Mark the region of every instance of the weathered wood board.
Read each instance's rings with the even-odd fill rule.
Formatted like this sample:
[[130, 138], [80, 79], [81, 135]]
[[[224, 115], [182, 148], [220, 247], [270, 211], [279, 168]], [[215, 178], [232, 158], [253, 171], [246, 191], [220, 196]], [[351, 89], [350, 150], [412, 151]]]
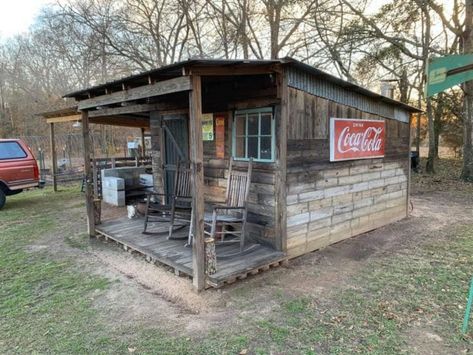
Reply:
[[[106, 221], [96, 227], [97, 233], [122, 245], [125, 249], [138, 252], [147, 258], [147, 260], [158, 262], [169, 266], [180, 273], [193, 277], [192, 248], [185, 246], [188, 229], [183, 229], [174, 233], [174, 237], [182, 237], [182, 240], [167, 240], [167, 233], [153, 235], [142, 234], [143, 226], [143, 219], [130, 219], [123, 217], [117, 219]], [[231, 258], [217, 259], [217, 273], [207, 276], [206, 283], [212, 287], [220, 287], [238, 278], [246, 278], [249, 274], [256, 273], [288, 259], [285, 254], [268, 247], [257, 244], [247, 245], [249, 252]], [[239, 246], [236, 242], [235, 244], [218, 245], [216, 250], [218, 255], [237, 253]], [[152, 225], [150, 230], [156, 230]]]
[[289, 115], [287, 153], [288, 157], [287, 170], [287, 248], [289, 256], [294, 257], [382, 226], [405, 217], [407, 213], [407, 195], [409, 171], [409, 124], [386, 118], [386, 145], [384, 158], [336, 162], [330, 162], [329, 117], [352, 118], [382, 118], [295, 89], [289, 88]]

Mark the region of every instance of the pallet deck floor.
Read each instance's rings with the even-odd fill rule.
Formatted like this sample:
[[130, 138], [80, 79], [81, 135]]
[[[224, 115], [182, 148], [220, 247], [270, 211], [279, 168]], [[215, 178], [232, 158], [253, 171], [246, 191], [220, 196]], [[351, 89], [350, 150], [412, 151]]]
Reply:
[[[130, 249], [142, 254], [150, 260], [156, 261], [169, 266], [180, 272], [192, 277], [192, 248], [184, 245], [187, 243], [188, 227], [175, 232], [172, 236], [184, 238], [180, 239], [167, 240], [167, 233], [153, 234], [143, 234], [143, 219], [130, 219], [123, 217], [114, 220], [104, 221], [96, 227], [97, 233], [122, 245], [127, 249]], [[286, 255], [269, 247], [258, 244], [246, 245], [247, 251], [243, 254], [227, 258], [218, 258], [218, 255], [230, 254], [239, 250], [239, 244], [235, 244], [217, 245], [217, 272], [207, 277], [207, 285], [213, 287], [219, 287], [232, 282], [239, 278], [244, 278], [249, 274], [253, 274], [267, 269], [271, 266], [276, 266], [287, 260]], [[152, 226], [148, 229], [165, 232], [168, 228], [164, 223], [159, 226]]]

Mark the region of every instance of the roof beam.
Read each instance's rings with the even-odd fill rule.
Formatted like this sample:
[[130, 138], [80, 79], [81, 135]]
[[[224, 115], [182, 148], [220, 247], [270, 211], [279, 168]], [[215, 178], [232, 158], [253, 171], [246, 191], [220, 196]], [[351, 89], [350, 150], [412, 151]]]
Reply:
[[127, 127], [142, 128], [149, 128], [149, 119], [145, 118], [134, 118], [118, 116], [112, 117], [96, 117], [89, 120], [90, 123], [97, 124], [110, 125]]
[[270, 64], [265, 65], [249, 66], [225, 65], [216, 67], [214, 66], [193, 66], [188, 69], [189, 74], [195, 75], [212, 76], [222, 76], [245, 75], [257, 75], [270, 74], [274, 73], [281, 72], [281, 67], [276, 65]]
[[84, 100], [78, 102], [78, 110], [84, 110], [94, 108], [98, 106], [102, 106], [141, 99], [173, 93], [185, 91], [189, 91], [191, 89], [190, 78], [187, 76], [183, 76], [154, 83], [150, 85], [145, 85], [138, 87], [105, 95], [95, 97]]
[[56, 117], [46, 118], [46, 122], [49, 123], [61, 123], [66, 122], [81, 121], [81, 114], [77, 114], [73, 115], [69, 115]]
[[176, 104], [164, 103], [156, 103], [154, 104], [139, 104], [121, 107], [104, 108], [95, 110], [93, 111], [89, 111], [89, 117], [92, 118], [108, 116], [119, 115], [140, 113], [147, 112], [163, 110], [167, 110], [171, 109], [176, 108]]

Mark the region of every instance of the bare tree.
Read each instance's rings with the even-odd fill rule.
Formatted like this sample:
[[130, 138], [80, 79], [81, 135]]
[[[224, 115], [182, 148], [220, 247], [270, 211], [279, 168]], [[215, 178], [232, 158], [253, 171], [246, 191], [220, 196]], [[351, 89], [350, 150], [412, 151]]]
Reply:
[[[473, 81], [467, 81], [464, 86], [464, 92], [465, 96], [464, 101], [464, 109], [465, 113], [464, 118], [464, 137], [463, 160], [463, 167], [461, 176], [463, 180], [473, 182]], [[464, 53], [473, 53], [473, 0], [465, 0], [465, 18], [464, 31], [462, 37]]]

